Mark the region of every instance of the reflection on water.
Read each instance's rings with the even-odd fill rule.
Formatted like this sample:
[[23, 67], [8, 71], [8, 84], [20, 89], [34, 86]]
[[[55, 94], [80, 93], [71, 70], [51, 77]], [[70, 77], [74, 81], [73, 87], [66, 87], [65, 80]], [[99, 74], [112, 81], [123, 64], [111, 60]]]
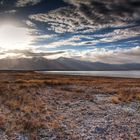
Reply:
[[44, 71], [45, 73], [50, 74], [56, 74], [71, 75], [78, 75], [93, 76], [100, 76], [115, 77], [121, 77], [136, 78], [140, 78], [140, 71], [51, 71], [47, 72], [49, 71]]

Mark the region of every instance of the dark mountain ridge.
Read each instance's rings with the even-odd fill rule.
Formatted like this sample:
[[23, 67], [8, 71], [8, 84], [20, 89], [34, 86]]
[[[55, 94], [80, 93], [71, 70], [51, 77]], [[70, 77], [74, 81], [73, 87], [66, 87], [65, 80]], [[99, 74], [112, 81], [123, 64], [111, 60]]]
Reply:
[[124, 64], [110, 64], [98, 62], [93, 62], [76, 60], [76, 59], [60, 57], [60, 58], [52, 60], [43, 58], [42, 57], [38, 58], [34, 58], [36, 57], [32, 58], [28, 58], [10, 59], [11, 58], [4, 59], [0, 59], [0, 70], [38, 70], [55, 71], [100, 71], [107, 70], [105, 71], [126, 70], [140, 70], [140, 64], [136, 63]]

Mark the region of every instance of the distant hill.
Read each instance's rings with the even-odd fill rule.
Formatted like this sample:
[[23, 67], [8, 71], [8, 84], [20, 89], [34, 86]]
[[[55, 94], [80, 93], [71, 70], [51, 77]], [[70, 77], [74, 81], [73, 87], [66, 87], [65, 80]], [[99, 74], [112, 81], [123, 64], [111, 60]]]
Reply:
[[140, 70], [140, 64], [133, 63], [131, 64], [110, 64], [98, 62], [96, 62], [82, 61], [70, 58], [67, 58], [61, 57], [57, 59], [53, 60], [46, 59], [41, 57], [42, 58], [30, 58], [32, 59], [27, 58], [11, 59], [0, 59], [0, 70], [38, 70], [55, 71], [91, 71], [97, 70], [95, 71], [106, 70]]

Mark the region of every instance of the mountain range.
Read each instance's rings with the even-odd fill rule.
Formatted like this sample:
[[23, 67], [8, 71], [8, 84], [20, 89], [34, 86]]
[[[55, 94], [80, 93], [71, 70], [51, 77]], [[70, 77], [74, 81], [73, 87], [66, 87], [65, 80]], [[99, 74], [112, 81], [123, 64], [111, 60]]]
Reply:
[[68, 58], [61, 57], [57, 59], [52, 60], [43, 58], [43, 57], [38, 58], [34, 57], [35, 58], [27, 58], [9, 59], [11, 58], [4, 59], [0, 59], [0, 70], [37, 70], [54, 71], [102, 71], [104, 70], [108, 71], [123, 70], [140, 70], [140, 64], [136, 63], [124, 64], [109, 64], [105, 63], [97, 62], [81, 61], [76, 59]]

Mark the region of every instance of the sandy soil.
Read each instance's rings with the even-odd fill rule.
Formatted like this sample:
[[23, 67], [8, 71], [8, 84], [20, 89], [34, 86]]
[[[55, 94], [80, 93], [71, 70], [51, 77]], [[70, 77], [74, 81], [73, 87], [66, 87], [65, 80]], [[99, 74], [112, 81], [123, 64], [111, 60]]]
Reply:
[[139, 140], [140, 138], [140, 79], [115, 78], [99, 77], [73, 76], [52, 75], [48, 75], [32, 72], [0, 72], [0, 140]]

